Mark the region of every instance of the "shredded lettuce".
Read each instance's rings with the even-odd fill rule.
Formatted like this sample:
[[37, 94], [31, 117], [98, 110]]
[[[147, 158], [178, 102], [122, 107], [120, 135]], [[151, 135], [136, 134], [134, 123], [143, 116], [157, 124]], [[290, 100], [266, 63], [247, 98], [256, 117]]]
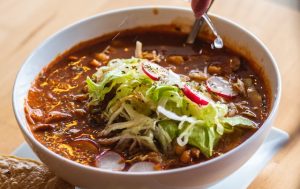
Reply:
[[176, 138], [177, 135], [178, 137], [178, 125], [176, 121], [170, 120], [161, 120], [163, 121], [159, 121], [159, 123], [158, 123], [161, 128], [168, 133], [169, 137], [172, 139]]
[[213, 152], [213, 149], [218, 140], [220, 136], [217, 132], [216, 133], [215, 127], [205, 127], [196, 125], [193, 129], [189, 138], [189, 143], [194, 146], [198, 147], [203, 154], [208, 157], [212, 156]]
[[[117, 61], [110, 61], [107, 66], [99, 68], [99, 69], [95, 75], [95, 78], [101, 78], [100, 82], [96, 83], [92, 81], [92, 79], [88, 77], [86, 82], [88, 87], [89, 93], [91, 99], [90, 104], [92, 105], [96, 105], [103, 101], [106, 94], [107, 94], [113, 90], [115, 90], [115, 97], [109, 102], [109, 107], [113, 105], [119, 98], [125, 97], [133, 93], [133, 90], [139, 87], [152, 86], [152, 80], [145, 75], [140, 73], [139, 68], [139, 59], [131, 59], [122, 61], [118, 59]], [[111, 67], [113, 69], [107, 69]], [[138, 91], [143, 91], [142, 89]]]
[[223, 124], [227, 124], [233, 127], [238, 126], [242, 127], [246, 127], [256, 129], [258, 128], [257, 124], [249, 119], [246, 118], [241, 116], [236, 116], [232, 117], [223, 117], [221, 120], [221, 121]]
[[[96, 106], [102, 103], [107, 99], [108, 103], [103, 111], [101, 116], [107, 120], [107, 124], [100, 134], [102, 138], [108, 138], [112, 141], [118, 141], [116, 147], [120, 147], [125, 144], [131, 143], [130, 148], [139, 147], [145, 147], [155, 151], [161, 150], [165, 152], [170, 150], [173, 140], [176, 140], [179, 145], [183, 146], [188, 144], [197, 147], [206, 157], [211, 157], [215, 146], [224, 133], [228, 133], [233, 131], [235, 127], [257, 128], [256, 123], [242, 116], [227, 117], [228, 109], [227, 105], [219, 102], [211, 102], [205, 106], [200, 106], [186, 97], [176, 83], [175, 84], [151, 80], [142, 70], [141, 63], [148, 60], [133, 58], [131, 59], [115, 59], [110, 61], [107, 66], [99, 68], [92, 78], [88, 77], [86, 81], [90, 98], [89, 103], [90, 106]], [[172, 77], [177, 76], [174, 72]]]

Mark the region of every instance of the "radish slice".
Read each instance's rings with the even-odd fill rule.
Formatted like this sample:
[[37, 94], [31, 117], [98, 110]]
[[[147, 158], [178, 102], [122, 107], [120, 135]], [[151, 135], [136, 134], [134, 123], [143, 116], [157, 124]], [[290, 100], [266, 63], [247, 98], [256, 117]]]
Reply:
[[192, 90], [189, 86], [185, 85], [184, 84], [183, 92], [190, 100], [198, 104], [203, 105], [207, 105], [209, 102], [211, 100], [199, 92]]
[[96, 159], [96, 166], [100, 168], [105, 169], [117, 171], [119, 171], [123, 170], [125, 166], [124, 159], [121, 155], [115, 152], [111, 151], [107, 151], [99, 155]]
[[99, 153], [99, 148], [98, 144], [94, 141], [88, 138], [77, 138], [75, 139], [71, 142], [70, 143], [71, 146], [79, 148], [85, 150], [91, 151], [95, 153]]
[[167, 71], [166, 69], [154, 63], [152, 63], [148, 61], [144, 61], [142, 64], [142, 69], [145, 74], [150, 78], [155, 81], [159, 80], [161, 76], [166, 75]]
[[182, 77], [178, 74], [175, 73], [171, 70], [169, 70], [157, 64], [153, 63], [149, 61], [146, 61], [142, 62], [142, 69], [145, 74], [151, 79], [156, 81], [161, 80], [169, 84], [170, 85], [176, 85], [180, 88], [183, 88], [183, 83], [181, 80]]
[[237, 96], [238, 94], [233, 88], [231, 84], [228, 81], [221, 77], [215, 76], [211, 76], [206, 82], [207, 87], [209, 91], [213, 92], [222, 97], [229, 98], [231, 98]]
[[155, 168], [155, 164], [151, 162], [139, 162], [134, 164], [129, 168], [128, 172], [142, 172], [155, 171], [154, 166]]

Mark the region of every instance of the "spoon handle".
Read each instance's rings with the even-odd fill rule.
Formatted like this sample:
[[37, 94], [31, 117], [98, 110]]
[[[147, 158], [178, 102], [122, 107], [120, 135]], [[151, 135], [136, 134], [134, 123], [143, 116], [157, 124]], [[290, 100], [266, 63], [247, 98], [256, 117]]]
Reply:
[[203, 25], [204, 19], [200, 18], [199, 18], [197, 19], [196, 19], [193, 25], [191, 32], [190, 32], [186, 41], [187, 44], [193, 44], [197, 36], [202, 25]]
[[[193, 25], [191, 32], [190, 32], [188, 37], [186, 41], [187, 44], [193, 44], [198, 34], [200, 29], [203, 24], [204, 20], [201, 16], [200, 18], [196, 18], [196, 19]], [[215, 0], [212, 0], [210, 5], [208, 9], [206, 10], [208, 11], [212, 5], [214, 1]]]

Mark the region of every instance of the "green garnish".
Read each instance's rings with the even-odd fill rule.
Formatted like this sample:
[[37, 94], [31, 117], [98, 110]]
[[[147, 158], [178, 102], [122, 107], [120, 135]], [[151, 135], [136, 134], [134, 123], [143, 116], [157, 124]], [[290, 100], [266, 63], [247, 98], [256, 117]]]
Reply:
[[258, 128], [256, 123], [242, 116], [226, 117], [228, 112], [228, 108], [226, 104], [211, 101], [207, 106], [200, 106], [187, 98], [179, 87], [167, 82], [155, 81], [149, 78], [142, 70], [141, 66], [142, 62], [148, 60], [133, 58], [131, 59], [115, 59], [110, 61], [107, 66], [102, 67], [93, 75], [93, 79], [87, 78], [87, 82], [91, 106], [101, 104], [109, 93], [111, 98], [102, 114], [106, 118], [107, 124], [101, 133], [102, 137], [106, 137], [120, 141], [130, 140], [133, 141], [132, 146], [137, 145], [141, 145], [155, 151], [166, 151], [170, 149], [172, 140], [176, 140], [179, 145], [183, 146], [189, 144], [200, 149], [203, 154], [207, 157], [212, 156], [214, 147], [218, 142], [224, 133], [231, 132], [236, 127]]

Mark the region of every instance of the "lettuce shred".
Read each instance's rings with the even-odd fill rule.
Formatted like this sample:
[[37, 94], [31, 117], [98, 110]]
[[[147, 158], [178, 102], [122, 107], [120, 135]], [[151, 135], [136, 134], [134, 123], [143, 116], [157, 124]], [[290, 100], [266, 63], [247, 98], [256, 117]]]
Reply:
[[211, 102], [205, 106], [200, 106], [187, 98], [178, 86], [151, 80], [142, 70], [141, 63], [148, 60], [133, 58], [129, 59], [115, 59], [110, 61], [107, 66], [100, 67], [94, 75], [86, 80], [89, 96], [89, 106], [96, 106], [101, 104], [109, 94], [110, 98], [101, 116], [105, 118], [108, 123], [100, 133], [102, 138], [108, 138], [118, 142], [117, 147], [130, 142], [130, 150], [137, 146], [149, 148], [150, 150], [157, 151], [161, 150], [166, 153], [171, 147], [171, 141], [176, 140], [179, 145], [183, 146], [188, 144], [197, 147], [207, 157], [211, 157], [215, 146], [224, 133], [232, 132], [235, 127], [257, 128], [256, 123], [242, 116], [226, 117], [228, 110], [227, 105], [219, 102]]

